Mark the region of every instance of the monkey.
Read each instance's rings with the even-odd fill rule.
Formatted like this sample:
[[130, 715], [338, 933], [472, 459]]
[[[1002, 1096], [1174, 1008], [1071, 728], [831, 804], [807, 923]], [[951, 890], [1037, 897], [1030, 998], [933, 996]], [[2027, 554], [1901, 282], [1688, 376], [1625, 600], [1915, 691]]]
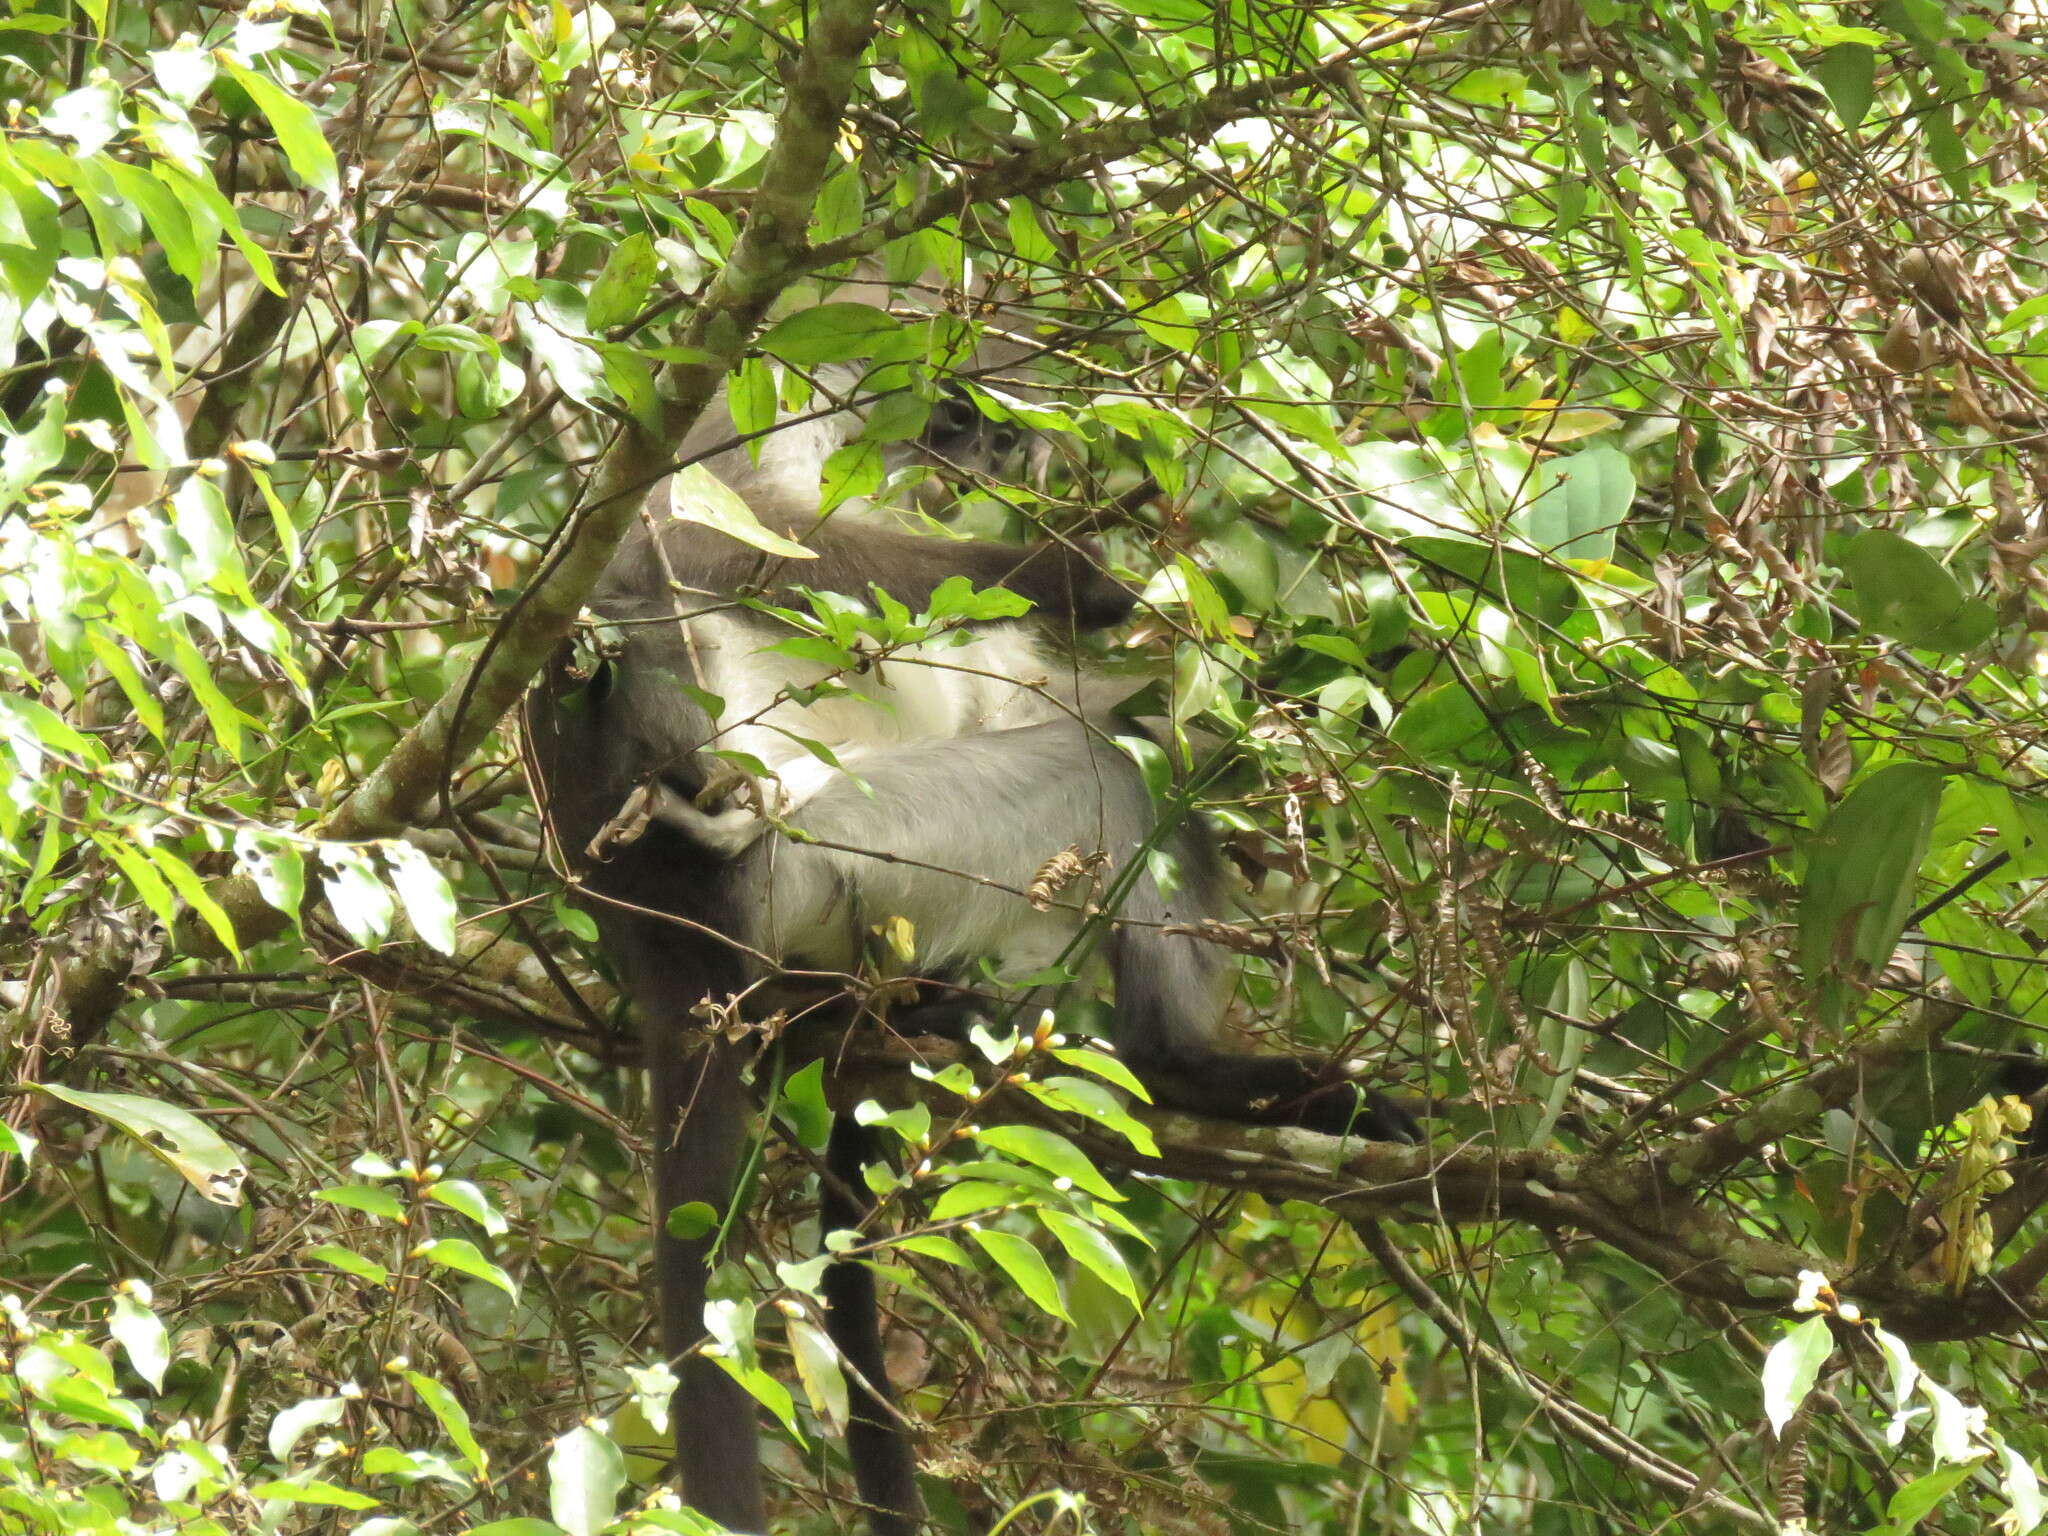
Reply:
[[[858, 412], [837, 411], [772, 434], [756, 457], [739, 448], [704, 456], [709, 469], [771, 530], [803, 543], [811, 558], [784, 559], [669, 512], [677, 488], [657, 487], [589, 604], [610, 639], [594, 663], [565, 646], [527, 700], [524, 729], [539, 803], [641, 1020], [656, 1120], [656, 1209], [728, 1204], [748, 1121], [742, 1045], [697, 1021], [784, 965], [851, 972], [869, 926], [890, 916], [908, 920], [924, 973], [957, 983], [987, 956], [1009, 975], [1036, 973], [1064, 957], [1094, 918], [1079, 902], [1042, 908], [1024, 895], [1046, 858], [1070, 846], [1104, 851], [1107, 890], [1122, 893], [1102, 940], [1114, 986], [1114, 1043], [1159, 1102], [1201, 1113], [1391, 1141], [1420, 1141], [1421, 1130], [1402, 1106], [1317, 1061], [1231, 1051], [1217, 1041], [1226, 971], [1219, 950], [1186, 930], [1220, 911], [1221, 859], [1198, 820], [1163, 827], [1137, 764], [1114, 740], [1134, 729], [1101, 711], [1081, 678], [1062, 687], [1029, 622], [1004, 616], [896, 655], [850, 685], [768, 647], [790, 633], [779, 621], [736, 603], [739, 593], [881, 595], [916, 613], [954, 576], [1028, 599], [1036, 622], [1081, 631], [1114, 625], [1135, 601], [1083, 544], [1021, 547], [900, 531], [860, 514], [817, 520], [819, 466], [862, 429]], [[698, 1352], [712, 1238], [678, 1238], [656, 1223], [662, 1347], [681, 1363], [674, 1421], [684, 1496], [734, 1530], [763, 1528], [754, 1405], [733, 1379]], [[871, 1274], [863, 1264], [837, 1264], [827, 1272], [828, 1331], [850, 1366], [849, 1460], [876, 1536], [909, 1536], [921, 1523], [913, 1452], [886, 1389]], [[829, 1143], [821, 1219], [839, 1227], [859, 1222], [868, 1134], [842, 1115]], [[732, 759], [750, 782], [733, 805]], [[1178, 871], [1177, 885], [1162, 884], [1157, 853]]]

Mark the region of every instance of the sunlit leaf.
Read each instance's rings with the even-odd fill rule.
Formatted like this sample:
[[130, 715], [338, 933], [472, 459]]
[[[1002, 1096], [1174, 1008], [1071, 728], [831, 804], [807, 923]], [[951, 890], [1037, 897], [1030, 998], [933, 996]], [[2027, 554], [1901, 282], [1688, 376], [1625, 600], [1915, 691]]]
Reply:
[[1765, 1412], [1774, 1432], [1779, 1434], [1814, 1386], [1820, 1367], [1833, 1351], [1833, 1340], [1826, 1317], [1814, 1316], [1794, 1327], [1769, 1350], [1760, 1372]]
[[26, 1085], [31, 1089], [92, 1113], [122, 1129], [184, 1177], [200, 1195], [212, 1203], [237, 1206], [249, 1171], [228, 1145], [210, 1126], [183, 1108], [137, 1095], [91, 1092], [46, 1082]]
[[487, 1260], [472, 1242], [465, 1238], [431, 1239], [414, 1247], [413, 1254], [431, 1263], [489, 1283], [515, 1299], [518, 1293], [517, 1285], [503, 1269]]

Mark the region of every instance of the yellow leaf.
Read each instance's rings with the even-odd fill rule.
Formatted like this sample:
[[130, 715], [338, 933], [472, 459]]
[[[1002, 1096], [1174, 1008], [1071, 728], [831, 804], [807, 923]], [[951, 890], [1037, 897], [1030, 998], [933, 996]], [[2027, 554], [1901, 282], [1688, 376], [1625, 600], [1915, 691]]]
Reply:
[[891, 917], [877, 927], [876, 931], [894, 955], [906, 964], [913, 960], [915, 953], [915, 927], [909, 920], [899, 915]]
[[1556, 444], [1596, 434], [1620, 424], [1621, 419], [1606, 411], [1594, 409], [1557, 410], [1553, 412], [1537, 412], [1532, 409], [1524, 435], [1541, 439], [1545, 444]]

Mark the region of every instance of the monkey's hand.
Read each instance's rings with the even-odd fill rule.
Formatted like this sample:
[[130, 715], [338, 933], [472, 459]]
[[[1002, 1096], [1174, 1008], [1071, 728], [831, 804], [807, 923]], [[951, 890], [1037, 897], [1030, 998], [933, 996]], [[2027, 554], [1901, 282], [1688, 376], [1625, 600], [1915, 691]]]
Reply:
[[737, 796], [742, 803], [749, 803], [765, 812], [766, 802], [758, 780], [734, 764], [722, 761], [707, 775], [702, 786], [690, 800], [698, 810], [708, 811]]
[[[1373, 1141], [1415, 1145], [1426, 1142], [1426, 1134], [1410, 1106], [1347, 1075], [1321, 1084], [1293, 1102], [1291, 1119], [1306, 1128]], [[1368, 1064], [1355, 1063], [1354, 1070]]]
[[1135, 607], [1136, 595], [1107, 573], [1101, 549], [1092, 540], [1078, 539], [1071, 542], [1040, 545], [1028, 550], [1003, 583], [1011, 589], [1032, 600], [1040, 618], [1086, 630], [1104, 628], [1121, 622]]

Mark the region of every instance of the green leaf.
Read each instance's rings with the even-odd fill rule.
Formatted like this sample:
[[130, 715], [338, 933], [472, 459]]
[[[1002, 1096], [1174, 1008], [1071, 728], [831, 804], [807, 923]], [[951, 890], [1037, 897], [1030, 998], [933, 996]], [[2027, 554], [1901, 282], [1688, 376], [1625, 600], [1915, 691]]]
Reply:
[[[737, 436], [751, 440], [767, 432], [774, 426], [777, 414], [778, 385], [774, 366], [764, 358], [748, 357], [728, 377], [726, 397], [727, 408]], [[749, 451], [758, 455], [759, 444], [749, 441]]]
[[170, 1360], [169, 1336], [161, 1321], [145, 1302], [127, 1290], [115, 1297], [108, 1330], [122, 1348], [136, 1372], [158, 1392], [163, 1390], [164, 1375]]
[[509, 1229], [506, 1219], [495, 1207], [481, 1188], [469, 1181], [456, 1179], [443, 1179], [427, 1185], [422, 1191], [423, 1197], [445, 1205], [468, 1217], [493, 1237], [504, 1235]]
[[1047, 1053], [1064, 1064], [1099, 1077], [1131, 1094], [1143, 1103], [1152, 1103], [1151, 1095], [1123, 1062], [1114, 1056], [1100, 1050], [1087, 1047], [1053, 1047]]
[[307, 1248], [304, 1255], [308, 1260], [327, 1264], [365, 1282], [378, 1286], [388, 1286], [390, 1282], [390, 1271], [383, 1265], [335, 1244], [320, 1244]]
[[304, 897], [305, 881], [304, 856], [298, 848], [290, 844], [261, 837], [249, 828], [237, 830], [234, 851], [241, 871], [251, 879], [264, 900], [296, 923]]
[[203, 283], [209, 251], [202, 247], [188, 211], [181, 205], [165, 183], [139, 167], [110, 159], [102, 163], [117, 192], [139, 210], [163, 251], [167, 266], [196, 290]]
[[74, 142], [78, 156], [95, 157], [120, 131], [121, 97], [112, 82], [104, 80], [60, 95], [48, 101], [40, 114], [39, 125], [44, 132]]
[[267, 1433], [266, 1445], [272, 1457], [281, 1462], [287, 1461], [300, 1440], [311, 1430], [336, 1424], [346, 1415], [348, 1401], [338, 1395], [302, 1400], [281, 1409], [274, 1417]]
[[183, 859], [166, 847], [153, 843], [147, 847], [148, 856], [191, 910], [198, 915], [226, 951], [239, 962], [242, 958], [242, 951], [231, 919], [210, 893], [205, 884]]
[[1764, 1407], [1774, 1433], [1780, 1433], [1814, 1385], [1820, 1368], [1833, 1351], [1833, 1340], [1826, 1318], [1817, 1315], [1796, 1326], [1770, 1349], [1761, 1371]]
[[1838, 951], [1876, 970], [1888, 961], [1914, 905], [1916, 875], [1928, 849], [1947, 769], [1922, 763], [1890, 763], [1860, 782], [1834, 810], [1807, 848], [1807, 869], [1800, 900], [1800, 961], [1809, 979], [1818, 981], [1833, 967]]
[[398, 1198], [390, 1191], [370, 1186], [353, 1184], [323, 1188], [315, 1192], [315, 1198], [342, 1207], [356, 1210], [386, 1219], [401, 1222], [405, 1219], [405, 1210]]
[[226, 1206], [237, 1206], [249, 1171], [224, 1141], [202, 1121], [184, 1109], [136, 1095], [88, 1092], [53, 1083], [34, 1083], [27, 1087], [99, 1116], [130, 1134], [187, 1180], [207, 1201]]
[[[949, 1221], [963, 1215], [1006, 1209], [1033, 1193], [1022, 1185], [1011, 1182], [998, 1183], [979, 1178], [961, 1180], [943, 1189], [932, 1205], [931, 1219], [940, 1222]], [[985, 1169], [992, 1169], [998, 1165], [981, 1165]]]
[[1191, 314], [1189, 303], [1178, 295], [1169, 293], [1155, 301], [1133, 303], [1129, 314], [1145, 335], [1162, 346], [1176, 352], [1193, 352], [1201, 343], [1202, 331]]
[[260, 283], [271, 292], [282, 295], [284, 291], [268, 253], [249, 236], [235, 207], [209, 178], [188, 174], [166, 161], [158, 161], [154, 172], [168, 183], [190, 210], [195, 206], [234, 242]]
[[1605, 560], [1612, 557], [1617, 530], [1625, 523], [1637, 489], [1634, 474], [1626, 456], [1614, 448], [1598, 447], [1538, 464], [1532, 479], [1536, 494], [1510, 521], [1530, 544], [1560, 559]]
[[212, 54], [188, 38], [165, 50], [150, 52], [149, 59], [152, 72], [164, 95], [183, 107], [190, 108], [204, 95], [215, 77], [216, 67]]
[[703, 1201], [693, 1201], [680, 1204], [670, 1210], [664, 1224], [668, 1235], [686, 1241], [705, 1236], [719, 1226], [720, 1214], [716, 1208]]
[[602, 359], [604, 379], [612, 392], [641, 426], [652, 432], [659, 432], [661, 422], [661, 405], [652, 365], [645, 353], [623, 344], [602, 342], [597, 349]]
[[95, 834], [94, 842], [121, 871], [142, 901], [168, 927], [176, 922], [177, 904], [173, 891], [144, 851], [134, 845]]
[[973, 1139], [988, 1148], [1039, 1167], [1101, 1199], [1114, 1202], [1124, 1198], [1106, 1180], [1087, 1157], [1064, 1136], [1037, 1126], [1013, 1124], [982, 1127], [973, 1133]]
[[267, 1482], [249, 1489], [248, 1493], [252, 1498], [295, 1504], [335, 1507], [352, 1510], [365, 1510], [378, 1507], [380, 1500], [318, 1479], [307, 1478], [302, 1480]]
[[904, 334], [902, 324], [883, 311], [860, 303], [827, 303], [802, 310], [777, 323], [759, 339], [759, 349], [786, 362], [802, 366], [848, 361], [855, 358], [898, 355]]
[[1133, 1117], [1118, 1098], [1104, 1084], [1088, 1079], [1062, 1074], [1038, 1080], [1021, 1079], [1014, 1085], [1058, 1112], [1076, 1116], [1124, 1138], [1142, 1155], [1155, 1158], [1160, 1152], [1150, 1129]]
[[1872, 529], [1854, 537], [1843, 548], [1839, 559], [1853, 589], [1851, 606], [1866, 629], [1920, 649], [1956, 653], [1975, 649], [1991, 637], [1997, 621], [1990, 604], [1966, 596], [1952, 573], [1930, 551], [1894, 532]]
[[924, 1234], [912, 1233], [892, 1239], [890, 1246], [959, 1267], [966, 1267], [970, 1261], [966, 1252], [950, 1239], [938, 1234]]
[[98, 755], [91, 740], [77, 731], [52, 710], [35, 700], [13, 694], [0, 693], [0, 706], [17, 716], [39, 742], [50, 750], [90, 761], [97, 759]]
[[1528, 552], [1502, 547], [1501, 543], [1434, 535], [1418, 535], [1402, 538], [1401, 547], [1424, 562], [1468, 581], [1477, 592], [1517, 614], [1529, 616], [1546, 625], [1560, 625], [1579, 604], [1577, 589], [1568, 573]]
[[516, 1284], [506, 1272], [485, 1258], [475, 1244], [465, 1239], [434, 1239], [418, 1245], [412, 1250], [413, 1256], [424, 1258], [433, 1264], [459, 1272], [489, 1283], [516, 1300], [518, 1292]]
[[831, 511], [850, 499], [871, 496], [881, 488], [887, 468], [882, 443], [863, 438], [838, 449], [825, 461], [820, 484], [820, 511]]
[[823, 1084], [824, 1064], [823, 1060], [814, 1060], [789, 1076], [781, 1088], [781, 1110], [792, 1126], [801, 1144], [813, 1148], [822, 1148], [829, 1136], [833, 1113], [826, 1101]]
[[1035, 1247], [1024, 1239], [1006, 1232], [975, 1227], [969, 1229], [969, 1235], [1009, 1277], [1029, 1300], [1050, 1315], [1070, 1323], [1072, 1319], [1065, 1309], [1054, 1277]]
[[236, 61], [232, 55], [223, 51], [214, 55], [268, 120], [287, 162], [302, 183], [333, 198], [340, 192], [337, 159], [310, 107], [293, 96], [269, 76]]
[[678, 471], [671, 482], [670, 511], [675, 518], [708, 527], [755, 549], [788, 559], [816, 559], [816, 552], [763, 526], [748, 503], [702, 465], [689, 465]]
[[1962, 1464], [1941, 1468], [1917, 1478], [1900, 1488], [1892, 1497], [1886, 1507], [1887, 1518], [1902, 1530], [1910, 1530], [1936, 1508], [1960, 1485], [1978, 1470], [1977, 1462], [1971, 1461]]
[[[389, 1445], [374, 1446], [363, 1454], [360, 1467], [363, 1474], [372, 1477], [387, 1477], [408, 1484], [415, 1484], [429, 1479], [446, 1483], [467, 1492], [473, 1487], [472, 1480], [443, 1455], [431, 1451], [405, 1450]], [[391, 1532], [388, 1536], [416, 1536], [416, 1527], [409, 1527], [402, 1531]], [[351, 1536], [378, 1536], [377, 1532], [367, 1532], [359, 1525]], [[374, 1525], [381, 1522], [365, 1522]]]
[[599, 933], [596, 923], [589, 913], [572, 906], [565, 900], [558, 898], [551, 903], [550, 909], [556, 920], [567, 932], [589, 944], [597, 941]]
[[329, 844], [321, 848], [322, 859], [332, 874], [322, 875], [321, 882], [329, 906], [338, 922], [358, 944], [372, 951], [388, 933], [396, 909], [391, 897], [362, 851], [349, 845]]
[[467, 1412], [449, 1389], [434, 1379], [408, 1369], [403, 1376], [435, 1416], [456, 1447], [479, 1478], [486, 1477], [489, 1459], [475, 1438]]
[[1876, 52], [1869, 44], [1860, 42], [1841, 42], [1827, 49], [1812, 71], [1826, 92], [1838, 118], [1845, 128], [1854, 129], [1862, 122], [1874, 99]]
[[[608, 402], [614, 390], [606, 377], [604, 355], [580, 336], [567, 332], [523, 304], [517, 310], [521, 333], [536, 360], [543, 365], [555, 384], [574, 401], [589, 408]], [[567, 325], [567, 317], [556, 315]]]
[[632, 233], [611, 251], [603, 271], [590, 289], [585, 312], [586, 322], [594, 333], [607, 332], [634, 318], [645, 304], [659, 265], [652, 239], [646, 232]]
[[96, 626], [87, 630], [85, 639], [94, 656], [114, 679], [141, 722], [159, 742], [165, 741], [165, 724], [162, 703], [154, 690], [144, 679], [126, 649]]
[[788, 1320], [786, 1333], [798, 1376], [813, 1407], [834, 1435], [843, 1434], [848, 1414], [848, 1387], [840, 1365], [838, 1352], [822, 1329], [801, 1318], [793, 1317]]
[[1104, 1233], [1088, 1222], [1070, 1213], [1042, 1208], [1038, 1213], [1040, 1220], [1072, 1258], [1093, 1273], [1119, 1295], [1129, 1301], [1134, 1312], [1142, 1309], [1142, 1301], [1122, 1255]]

